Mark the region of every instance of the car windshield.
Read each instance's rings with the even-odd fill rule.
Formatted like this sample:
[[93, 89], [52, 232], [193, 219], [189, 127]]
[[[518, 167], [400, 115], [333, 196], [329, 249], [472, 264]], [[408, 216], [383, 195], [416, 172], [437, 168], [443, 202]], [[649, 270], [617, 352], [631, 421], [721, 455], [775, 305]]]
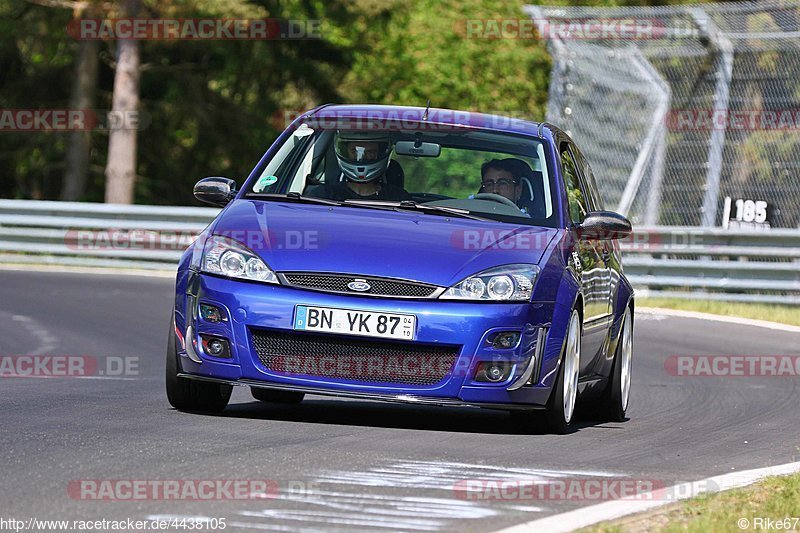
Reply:
[[264, 164], [245, 196], [276, 200], [283, 194], [336, 201], [363, 208], [413, 209], [426, 214], [449, 216], [459, 212], [466, 216], [516, 224], [557, 227], [554, 194], [556, 190], [541, 141], [528, 136], [452, 127], [420, 131], [423, 128], [382, 130], [317, 128], [303, 123], [279, 148], [274, 157]]

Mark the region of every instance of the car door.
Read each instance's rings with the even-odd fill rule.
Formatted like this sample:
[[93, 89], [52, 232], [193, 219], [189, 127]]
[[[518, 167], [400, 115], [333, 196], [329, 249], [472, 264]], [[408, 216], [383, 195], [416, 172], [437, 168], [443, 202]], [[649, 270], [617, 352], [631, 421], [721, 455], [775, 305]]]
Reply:
[[[612, 240], [604, 240], [593, 242], [603, 261], [602, 291], [604, 292], [608, 306], [607, 311], [609, 318], [613, 315], [614, 301], [617, 287], [619, 280], [618, 270], [614, 268], [615, 263], [618, 267], [618, 251], [616, 241]], [[571, 142], [571, 147], [574, 151], [578, 168], [582, 170], [583, 181], [588, 196], [587, 200], [591, 211], [601, 210], [605, 209], [602, 195], [597, 187], [595, 179], [589, 163], [575, 144]]]
[[[574, 269], [579, 279], [584, 300], [583, 330], [580, 367], [582, 376], [590, 374], [603, 350], [609, 315], [609, 308], [605, 277], [606, 267], [596, 241], [591, 241], [581, 238], [574, 233], [577, 237], [572, 244], [571, 258]], [[586, 185], [569, 141], [564, 141], [559, 144], [559, 156], [567, 196], [570, 222], [576, 226], [582, 223], [586, 215], [590, 210], [589, 198]]]

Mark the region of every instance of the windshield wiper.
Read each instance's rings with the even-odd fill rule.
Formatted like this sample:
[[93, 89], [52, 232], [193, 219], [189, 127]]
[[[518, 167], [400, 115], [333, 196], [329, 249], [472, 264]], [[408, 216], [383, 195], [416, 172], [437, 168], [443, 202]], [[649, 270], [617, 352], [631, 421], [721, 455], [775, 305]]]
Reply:
[[397, 211], [399, 212], [409, 210], [444, 216], [450, 216], [475, 220], [485, 221], [490, 219], [473, 215], [467, 210], [449, 207], [420, 204], [409, 200], [395, 201], [345, 200], [341, 205], [374, 208]]
[[267, 200], [295, 202], [334, 206], [361, 207], [396, 211], [400, 212], [410, 210], [439, 215], [485, 221], [491, 219], [474, 215], [467, 210], [457, 208], [419, 204], [411, 200], [395, 201], [378, 201], [351, 199], [340, 201], [316, 197], [304, 196], [296, 192], [287, 193], [249, 193], [244, 197]]
[[250, 193], [246, 194], [245, 198], [254, 198], [266, 200], [285, 201], [289, 201], [301, 203], [308, 203], [333, 206], [341, 206], [342, 202], [329, 199], [306, 196], [304, 196], [296, 192], [290, 192], [288, 193]]

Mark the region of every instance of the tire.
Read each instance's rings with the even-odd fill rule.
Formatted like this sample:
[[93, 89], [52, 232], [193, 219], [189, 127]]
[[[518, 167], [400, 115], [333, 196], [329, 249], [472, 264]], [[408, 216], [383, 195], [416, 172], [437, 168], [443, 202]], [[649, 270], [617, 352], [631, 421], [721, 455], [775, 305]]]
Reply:
[[192, 412], [220, 412], [227, 406], [232, 392], [232, 385], [196, 381], [185, 378], [178, 377], [181, 367], [176, 347], [174, 316], [170, 328], [167, 347], [166, 362], [166, 390], [168, 401], [175, 409]]
[[626, 413], [629, 403], [631, 380], [631, 368], [633, 352], [633, 312], [629, 307], [623, 316], [623, 320], [612, 369], [600, 408], [599, 415], [604, 419], [617, 422], [626, 421]]
[[299, 404], [303, 399], [305, 394], [301, 392], [276, 390], [265, 389], [256, 387], [251, 387], [251, 393], [254, 398], [262, 402], [286, 404]]
[[580, 314], [574, 308], [571, 313], [566, 336], [558, 375], [547, 405], [545, 413], [549, 428], [554, 432], [560, 434], [570, 433], [577, 399], [578, 380], [580, 369], [580, 355], [582, 330]]

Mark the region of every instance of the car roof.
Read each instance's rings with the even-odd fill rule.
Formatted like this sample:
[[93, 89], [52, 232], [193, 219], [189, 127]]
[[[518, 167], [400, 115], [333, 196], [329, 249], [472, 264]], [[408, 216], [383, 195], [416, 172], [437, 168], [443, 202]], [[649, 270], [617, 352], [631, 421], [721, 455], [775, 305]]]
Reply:
[[397, 121], [413, 123], [428, 123], [432, 125], [454, 126], [458, 128], [491, 130], [541, 138], [552, 138], [551, 124], [536, 122], [500, 115], [460, 110], [406, 106], [380, 105], [363, 104], [357, 105], [337, 105], [327, 104], [314, 109], [305, 114], [302, 118], [323, 120], [328, 119], [353, 119], [367, 121]]

